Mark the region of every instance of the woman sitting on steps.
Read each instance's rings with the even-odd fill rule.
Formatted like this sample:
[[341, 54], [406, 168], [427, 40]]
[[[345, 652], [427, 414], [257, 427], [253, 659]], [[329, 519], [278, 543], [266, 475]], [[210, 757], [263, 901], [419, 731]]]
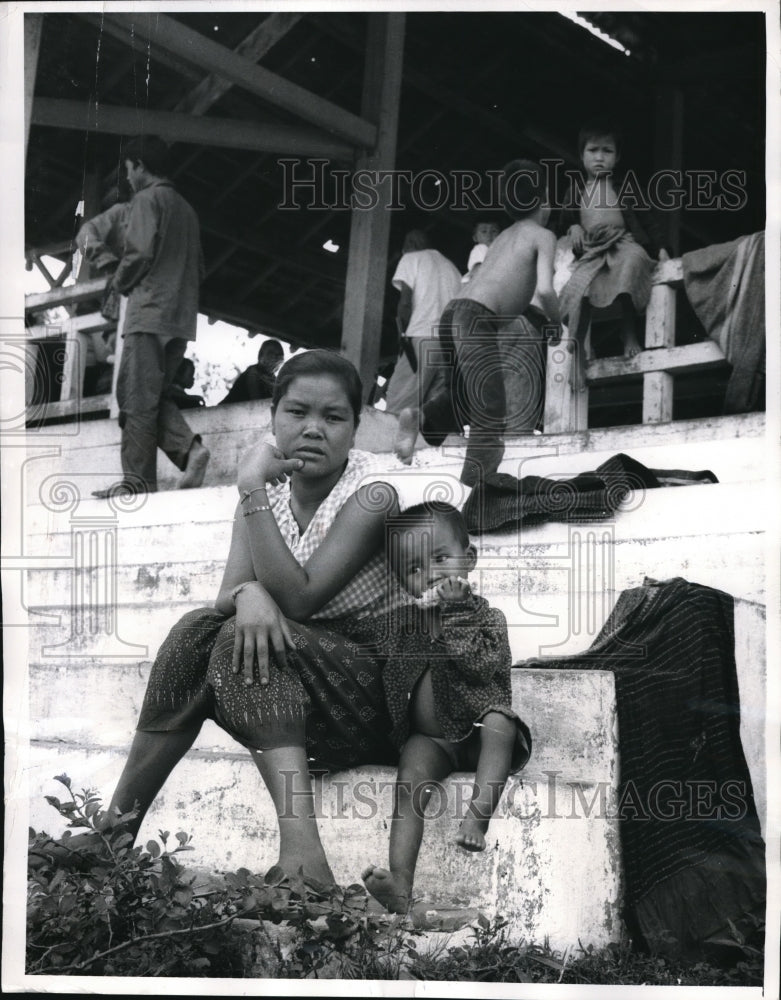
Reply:
[[396, 585], [388, 579], [382, 554], [386, 513], [398, 509], [395, 491], [383, 483], [376, 456], [352, 450], [361, 408], [362, 386], [356, 370], [346, 359], [327, 351], [313, 350], [289, 359], [278, 375], [272, 402], [272, 425], [277, 447], [265, 443], [252, 449], [240, 462], [237, 505], [229, 556], [215, 607], [185, 614], [164, 640], [152, 669], [136, 733], [110, 807], [124, 813], [139, 809], [131, 828], [137, 834], [143, 817], [175, 765], [191, 747], [205, 719], [211, 718], [249, 750], [270, 793], [279, 818], [280, 844], [279, 864], [288, 875], [302, 869], [306, 876], [324, 884], [334, 881], [316, 826], [310, 771], [340, 770], [363, 764], [395, 763], [397, 754], [389, 739], [391, 724], [383, 698], [382, 661], [360, 642], [359, 618], [381, 612], [396, 599]]

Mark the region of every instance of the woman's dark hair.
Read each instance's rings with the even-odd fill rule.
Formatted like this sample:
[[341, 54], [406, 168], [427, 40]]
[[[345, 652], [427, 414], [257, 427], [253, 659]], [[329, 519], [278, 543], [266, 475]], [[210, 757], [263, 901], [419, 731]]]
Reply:
[[157, 136], [149, 135], [142, 135], [135, 137], [126, 143], [122, 151], [123, 160], [129, 160], [135, 164], [142, 162], [149, 173], [159, 177], [167, 178], [171, 170], [169, 148], [165, 142]]
[[542, 167], [533, 161], [524, 159], [515, 159], [504, 165], [500, 182], [500, 199], [505, 212], [516, 221], [530, 216], [546, 199], [547, 193], [546, 180]]
[[615, 143], [617, 156], [621, 154], [622, 148], [622, 137], [620, 131], [616, 126], [614, 122], [608, 119], [593, 119], [583, 124], [578, 135], [578, 152], [581, 158], [587, 142], [595, 139], [610, 136]]
[[336, 378], [343, 386], [354, 415], [355, 427], [359, 424], [363, 395], [363, 388], [359, 374], [351, 362], [337, 353], [322, 349], [313, 349], [292, 357], [283, 365], [276, 377], [271, 406], [272, 414], [276, 409], [278, 403], [286, 394], [290, 385], [295, 378], [303, 376], [330, 375]]

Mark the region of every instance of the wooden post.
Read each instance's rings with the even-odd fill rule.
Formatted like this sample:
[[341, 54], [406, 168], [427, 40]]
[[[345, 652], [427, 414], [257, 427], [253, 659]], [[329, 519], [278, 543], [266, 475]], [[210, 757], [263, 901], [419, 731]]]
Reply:
[[573, 378], [576, 361], [576, 355], [568, 350], [566, 339], [557, 345], [548, 345], [546, 372], [545, 403], [543, 425], [545, 434], [567, 433], [588, 429], [588, 399], [589, 393], [587, 385], [582, 391], [573, 391]]
[[127, 305], [127, 296], [120, 296], [120, 309], [119, 318], [117, 324], [112, 379], [111, 399], [110, 410], [110, 417], [116, 419], [119, 414], [119, 406], [117, 400], [117, 384], [123, 346], [125, 317]]
[[[657, 89], [656, 108], [654, 163], [655, 171], [666, 170], [678, 171], [682, 170], [683, 154], [684, 103], [683, 93], [680, 87], [664, 84]], [[676, 258], [680, 256], [681, 207], [667, 210], [660, 210], [655, 213], [661, 222], [663, 244], [671, 257]]]
[[[646, 313], [645, 336], [646, 350], [675, 347], [675, 325], [676, 293], [675, 288], [668, 284], [654, 284], [652, 288], [649, 302]], [[664, 370], [643, 373], [643, 390], [642, 423], [660, 423], [671, 422], [673, 415], [673, 376]]]
[[[363, 379], [365, 399], [372, 388], [379, 360], [391, 214], [378, 198], [378, 205], [368, 210], [352, 210], [341, 345], [342, 353], [356, 365]], [[356, 170], [389, 170], [394, 168], [402, 73], [405, 15], [401, 13], [371, 13], [369, 19], [361, 116], [377, 124], [378, 139], [374, 150], [357, 158]]]
[[24, 20], [24, 51], [25, 123], [25, 158], [28, 144], [33, 101], [44, 14], [25, 13], [23, 16]]

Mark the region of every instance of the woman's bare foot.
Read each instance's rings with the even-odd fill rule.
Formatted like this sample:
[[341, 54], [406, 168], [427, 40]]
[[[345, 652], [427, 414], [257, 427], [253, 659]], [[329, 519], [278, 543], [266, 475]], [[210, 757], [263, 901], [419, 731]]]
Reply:
[[395, 875], [388, 870], [369, 865], [363, 872], [361, 876], [369, 893], [390, 912], [404, 914], [409, 910], [410, 902], [411, 882], [400, 875]]
[[485, 820], [481, 820], [476, 817], [471, 816], [467, 816], [463, 821], [456, 839], [457, 845], [470, 852], [483, 852], [486, 848], [485, 833], [487, 830], [489, 821]]
[[398, 420], [398, 427], [394, 443], [394, 452], [403, 464], [411, 464], [412, 457], [419, 430], [419, 412], [417, 408], [407, 407], [400, 412]]
[[297, 876], [302, 869], [305, 880], [312, 880], [325, 886], [335, 885], [335, 878], [330, 867], [325, 859], [306, 858], [298, 856], [280, 857], [279, 861], [269, 871], [280, 870], [288, 877]]

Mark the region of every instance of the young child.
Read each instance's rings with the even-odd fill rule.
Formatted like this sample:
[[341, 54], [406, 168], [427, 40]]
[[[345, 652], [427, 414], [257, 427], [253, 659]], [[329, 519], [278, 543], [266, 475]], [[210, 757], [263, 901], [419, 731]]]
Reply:
[[477, 561], [462, 515], [447, 503], [424, 503], [387, 518], [386, 551], [391, 571], [417, 602], [389, 617], [382, 647], [387, 660], [383, 675], [386, 701], [393, 724], [392, 739], [401, 749], [391, 826], [388, 869], [370, 866], [361, 874], [369, 892], [391, 912], [407, 912], [423, 832], [424, 812], [434, 783], [456, 770], [476, 771], [472, 799], [455, 842], [467, 851], [485, 850], [485, 834], [509, 774], [520, 770], [530, 757], [531, 739], [528, 728], [511, 708], [510, 655], [505, 616], [472, 593], [467, 577]]
[[468, 258], [467, 272], [461, 279], [462, 283], [468, 282], [474, 275], [484, 260], [489, 248], [501, 231], [498, 223], [487, 221], [477, 221], [472, 232], [474, 245]]
[[441, 445], [449, 433], [461, 433], [465, 425], [471, 427], [461, 481], [470, 486], [495, 472], [504, 454], [503, 435], [506, 418], [503, 366], [498, 344], [501, 321], [518, 318], [527, 308], [535, 294], [549, 321], [559, 326], [559, 304], [552, 286], [556, 236], [544, 228], [550, 214], [542, 167], [528, 160], [514, 160], [502, 168], [502, 205], [515, 222], [497, 236], [478, 271], [447, 306], [440, 319], [439, 339], [443, 348], [429, 364], [437, 365], [430, 391], [421, 408], [406, 407], [400, 414], [395, 446], [396, 453], [403, 463], [410, 464], [418, 431], [430, 445]]
[[[614, 179], [614, 170], [620, 159], [620, 137], [615, 128], [606, 123], [595, 122], [582, 127], [579, 136], [579, 152], [585, 175], [585, 183], [571, 200], [576, 205], [562, 216], [561, 228], [569, 235], [577, 263], [570, 279], [561, 292], [561, 315], [579, 348], [576, 385], [581, 390], [585, 388], [584, 362], [592, 356], [590, 340], [587, 336], [590, 327], [592, 307], [603, 308], [618, 300], [621, 308], [621, 333], [624, 357], [631, 358], [643, 349], [636, 335], [636, 315], [645, 310], [650, 294], [653, 262], [644, 248], [652, 244], [652, 240], [641, 228], [631, 208], [621, 203]], [[666, 251], [659, 249], [659, 259], [667, 259]]]

